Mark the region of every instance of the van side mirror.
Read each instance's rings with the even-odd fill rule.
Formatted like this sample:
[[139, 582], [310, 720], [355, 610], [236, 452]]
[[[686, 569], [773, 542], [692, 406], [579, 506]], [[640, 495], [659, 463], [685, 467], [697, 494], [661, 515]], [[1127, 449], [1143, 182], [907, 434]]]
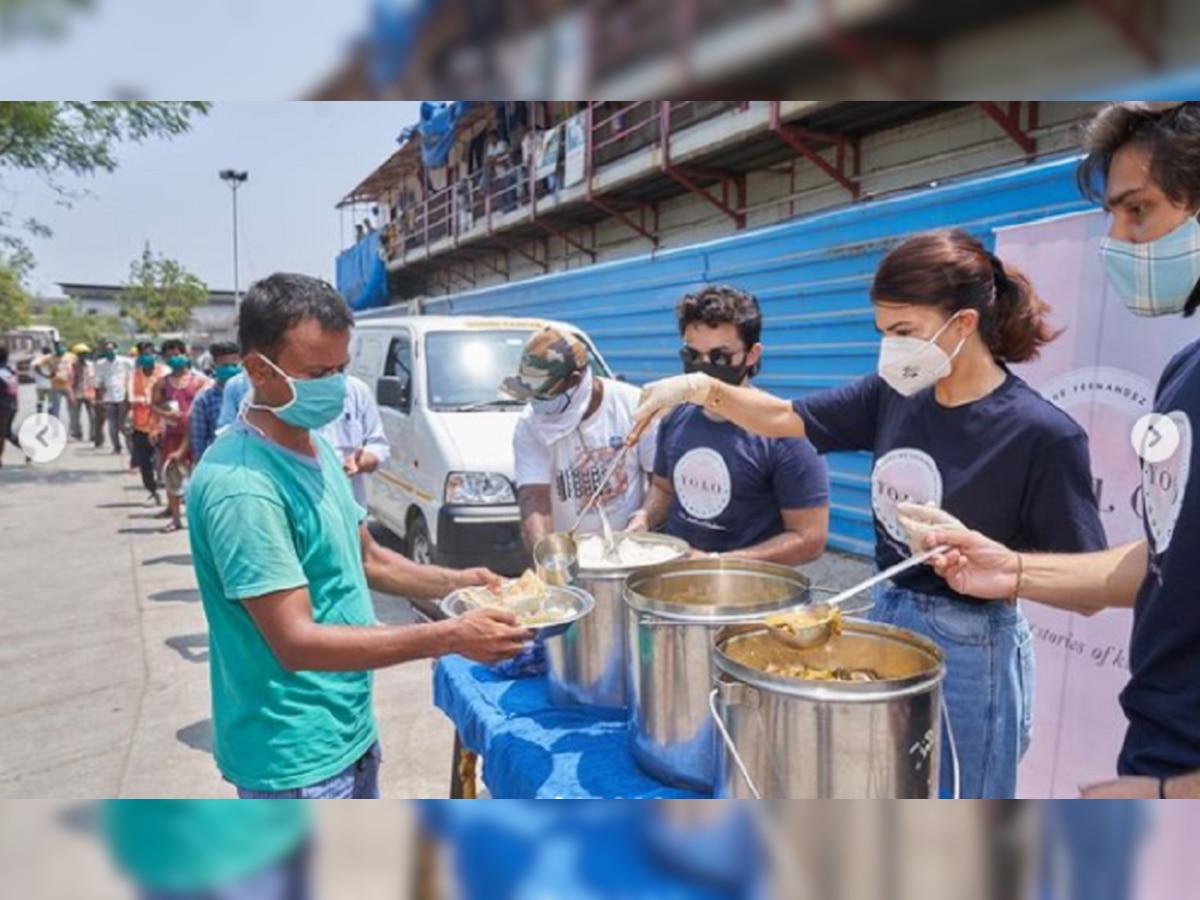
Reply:
[[377, 401], [379, 405], [405, 412], [409, 412], [411, 405], [410, 381], [388, 376], [379, 378], [377, 385]]

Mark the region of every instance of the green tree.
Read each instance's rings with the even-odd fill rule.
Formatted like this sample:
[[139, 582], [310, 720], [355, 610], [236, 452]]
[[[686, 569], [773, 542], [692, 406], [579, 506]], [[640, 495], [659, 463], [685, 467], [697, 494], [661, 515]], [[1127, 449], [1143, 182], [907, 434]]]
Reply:
[[207, 284], [178, 262], [162, 255], [155, 255], [147, 242], [140, 258], [131, 265], [130, 279], [120, 296], [121, 312], [131, 319], [139, 332], [158, 333], [184, 331], [188, 329], [194, 309], [206, 303], [209, 295]]
[[51, 325], [57, 329], [62, 340], [68, 347], [80, 342], [88, 344], [95, 350], [104, 339], [116, 339], [127, 331], [119, 317], [111, 315], [84, 312], [76, 300], [69, 298], [66, 302], [52, 306], [46, 312], [44, 324]]
[[[141, 143], [153, 138], [173, 138], [189, 131], [195, 119], [208, 113], [211, 104], [203, 101], [167, 102], [108, 101], [104, 102], [66, 101], [0, 101], [0, 188], [6, 172], [20, 171], [35, 173], [59, 195], [60, 202], [70, 204], [76, 197], [63, 180], [64, 176], [85, 176], [117, 169], [117, 147], [124, 143]], [[51, 237], [51, 232], [45, 225], [33, 219], [14, 224], [10, 212], [0, 208], [0, 268], [13, 270], [23, 280], [35, 262], [24, 237]], [[5, 25], [6, 17], [21, 15], [37, 6], [32, 0], [0, 0], [0, 29]], [[56, 0], [44, 7], [72, 5], [76, 0]]]
[[27, 324], [29, 320], [30, 312], [28, 297], [15, 270], [10, 267], [0, 267], [0, 333]]

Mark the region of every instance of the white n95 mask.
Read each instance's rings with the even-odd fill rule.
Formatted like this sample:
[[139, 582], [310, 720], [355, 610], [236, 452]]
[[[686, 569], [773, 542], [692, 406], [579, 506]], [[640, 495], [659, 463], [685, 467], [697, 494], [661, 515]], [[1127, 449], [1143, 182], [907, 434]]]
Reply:
[[955, 314], [927, 342], [918, 338], [887, 336], [882, 341], [877, 374], [894, 390], [906, 398], [934, 385], [950, 373], [953, 359], [957, 357], [965, 343], [965, 338], [960, 341], [952, 354], [948, 354], [935, 342], [959, 315]]

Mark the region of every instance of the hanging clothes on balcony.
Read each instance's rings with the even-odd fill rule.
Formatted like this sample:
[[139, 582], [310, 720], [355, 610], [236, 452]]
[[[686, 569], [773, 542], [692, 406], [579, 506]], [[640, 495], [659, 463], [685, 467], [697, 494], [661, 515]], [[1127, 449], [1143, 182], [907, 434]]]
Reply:
[[430, 169], [445, 166], [457, 135], [457, 125], [462, 116], [472, 105], [472, 101], [456, 101], [449, 103], [436, 103], [424, 100], [421, 104], [420, 121], [417, 128], [421, 138], [421, 151], [423, 164]]
[[487, 128], [481, 128], [469, 141], [467, 151], [468, 172], [473, 173], [481, 169], [485, 161], [487, 138]]

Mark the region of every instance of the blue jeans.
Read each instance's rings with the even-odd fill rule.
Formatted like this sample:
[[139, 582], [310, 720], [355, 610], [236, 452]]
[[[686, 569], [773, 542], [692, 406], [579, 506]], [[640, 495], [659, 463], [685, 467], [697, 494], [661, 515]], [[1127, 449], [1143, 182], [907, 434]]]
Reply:
[[49, 413], [56, 418], [60, 418], [62, 405], [66, 398], [66, 392], [58, 389], [51, 389], [49, 396]]
[[[875, 606], [866, 616], [872, 621], [908, 629], [932, 640], [944, 652], [947, 675], [944, 687], [946, 703], [959, 761], [961, 799], [1010, 799], [1015, 797], [1018, 765], [1029, 748], [1032, 730], [1035, 675], [1032, 636], [1024, 616], [1017, 606], [1001, 602], [975, 603], [922, 594], [890, 585], [875, 590]], [[953, 797], [953, 768], [948, 737], [943, 731], [939, 788], [943, 798]]]
[[143, 888], [139, 892], [139, 900], [310, 900], [310, 847], [307, 840], [301, 847], [286, 858], [264, 870], [222, 886], [192, 891], [167, 891]]
[[240, 799], [379, 799], [378, 773], [381, 761], [381, 745], [376, 741], [360, 759], [329, 779], [307, 787], [275, 792], [266, 792], [237, 788]]
[[1044, 801], [1039, 806], [1045, 831], [1039, 871], [1039, 900], [1125, 900], [1133, 895], [1137, 857], [1148, 826], [1149, 807], [1146, 801], [1106, 801], [1086, 803], [1066, 801]]

